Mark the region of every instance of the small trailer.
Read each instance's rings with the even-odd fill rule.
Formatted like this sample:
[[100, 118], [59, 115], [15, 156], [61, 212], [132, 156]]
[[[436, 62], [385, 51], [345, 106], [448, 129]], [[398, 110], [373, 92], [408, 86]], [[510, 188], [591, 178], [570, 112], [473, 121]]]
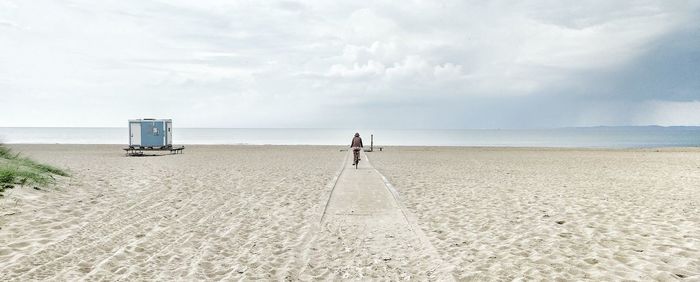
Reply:
[[172, 142], [172, 119], [133, 119], [128, 121], [129, 127], [129, 147], [124, 149], [129, 156], [143, 155], [143, 151], [163, 151], [168, 150], [172, 154], [182, 153], [184, 146], [173, 147]]

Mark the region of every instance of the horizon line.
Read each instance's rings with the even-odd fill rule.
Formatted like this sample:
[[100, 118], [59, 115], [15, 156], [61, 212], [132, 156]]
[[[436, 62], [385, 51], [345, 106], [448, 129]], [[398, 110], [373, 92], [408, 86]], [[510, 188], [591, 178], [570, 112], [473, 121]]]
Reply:
[[[340, 127], [336, 128], [326, 127], [175, 127], [182, 129], [273, 129], [277, 130], [284, 129], [307, 130], [545, 130], [568, 129], [604, 128], [627, 128], [632, 127], [636, 128], [649, 127], [672, 128], [677, 127], [700, 127], [700, 125], [655, 125], [603, 125], [581, 126], [538, 127], [511, 127], [489, 128], [380, 128], [344, 128]], [[119, 128], [124, 129], [129, 128], [126, 126], [0, 126], [0, 128], [75, 128], [98, 129], [115, 129]]]

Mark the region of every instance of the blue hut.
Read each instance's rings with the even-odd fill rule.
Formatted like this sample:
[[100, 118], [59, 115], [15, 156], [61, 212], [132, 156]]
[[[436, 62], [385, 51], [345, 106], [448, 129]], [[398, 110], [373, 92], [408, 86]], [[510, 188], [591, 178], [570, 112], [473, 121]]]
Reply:
[[172, 119], [133, 119], [129, 121], [129, 148], [135, 148], [164, 149], [172, 148]]

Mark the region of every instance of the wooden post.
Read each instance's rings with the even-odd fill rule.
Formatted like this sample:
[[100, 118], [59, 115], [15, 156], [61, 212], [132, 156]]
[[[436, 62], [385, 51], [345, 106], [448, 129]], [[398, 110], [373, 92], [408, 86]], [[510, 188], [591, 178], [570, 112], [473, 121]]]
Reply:
[[371, 137], [370, 152], [373, 152], [373, 135], [372, 133]]

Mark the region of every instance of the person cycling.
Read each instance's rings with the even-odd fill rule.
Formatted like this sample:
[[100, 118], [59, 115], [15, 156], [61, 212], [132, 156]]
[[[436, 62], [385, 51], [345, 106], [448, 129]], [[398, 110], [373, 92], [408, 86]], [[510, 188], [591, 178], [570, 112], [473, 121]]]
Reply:
[[353, 149], [354, 159], [354, 164], [356, 167], [360, 160], [360, 151], [363, 147], [362, 139], [361, 138], [359, 134], [360, 133], [355, 133], [355, 134], [351, 142], [351, 148]]

